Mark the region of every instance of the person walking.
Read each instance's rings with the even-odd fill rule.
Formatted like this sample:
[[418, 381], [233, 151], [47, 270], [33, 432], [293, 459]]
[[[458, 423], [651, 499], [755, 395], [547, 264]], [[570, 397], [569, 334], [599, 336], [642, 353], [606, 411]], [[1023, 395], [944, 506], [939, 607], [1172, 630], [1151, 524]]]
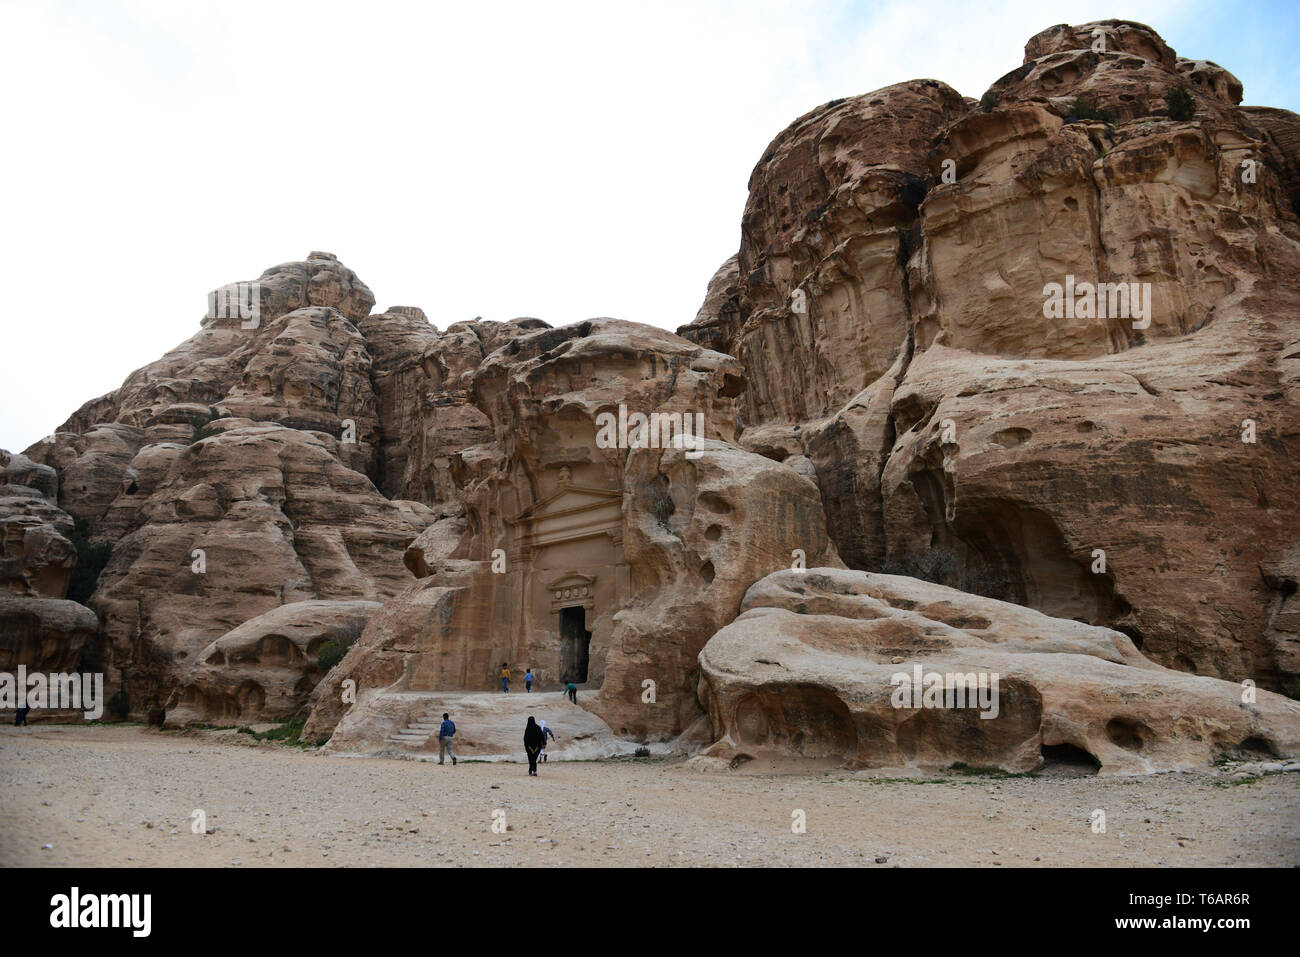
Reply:
[[15, 726], [28, 726], [27, 718], [30, 708], [26, 703], [16, 708], [15, 717]]
[[565, 691], [570, 701], [576, 704], [576, 693], [577, 689], [575, 684], [571, 681], [565, 685]]
[[553, 731], [547, 726], [546, 722], [543, 718], [539, 723], [540, 728], [543, 734], [542, 748], [540, 754], [540, 759], [542, 763], [547, 763], [547, 739], [554, 740], [556, 737]]
[[444, 713], [439, 732], [439, 765], [443, 765], [446, 756], [450, 755], [454, 767], [458, 763], [452, 746], [454, 735], [456, 730], [455, 725], [449, 718], [449, 713]]
[[526, 672], [524, 678], [526, 688], [526, 692], [531, 692], [531, 686], [534, 677], [530, 667]]
[[502, 669], [500, 675], [501, 683], [503, 692], [508, 693], [509, 687], [510, 673], [507, 662], [503, 662]]
[[524, 735], [524, 742], [529, 764], [529, 775], [537, 776], [537, 765], [538, 757], [545, 740], [544, 736], [533, 716], [529, 716]]

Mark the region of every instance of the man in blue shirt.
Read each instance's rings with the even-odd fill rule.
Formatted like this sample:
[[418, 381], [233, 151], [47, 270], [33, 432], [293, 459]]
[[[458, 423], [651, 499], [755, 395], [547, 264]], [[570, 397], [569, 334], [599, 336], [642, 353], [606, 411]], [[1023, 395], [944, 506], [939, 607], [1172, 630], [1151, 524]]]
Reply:
[[439, 732], [439, 765], [443, 765], [445, 756], [450, 754], [453, 766], [456, 766], [456, 757], [452, 748], [452, 743], [455, 732], [455, 725], [449, 718], [449, 713], [444, 713]]

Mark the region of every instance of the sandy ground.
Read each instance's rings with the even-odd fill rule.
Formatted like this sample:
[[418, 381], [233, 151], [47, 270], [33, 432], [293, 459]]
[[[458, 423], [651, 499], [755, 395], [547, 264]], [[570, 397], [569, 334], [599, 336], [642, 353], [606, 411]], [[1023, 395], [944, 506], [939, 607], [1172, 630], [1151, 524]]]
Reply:
[[[136, 726], [0, 727], [0, 864], [60, 866], [375, 866], [379, 865], [956, 866], [1300, 865], [1300, 773], [1274, 773], [1240, 784], [1220, 770], [1124, 779], [1055, 775], [1000, 779], [947, 772], [907, 778], [856, 775], [824, 765], [780, 766], [759, 760], [732, 772], [702, 772], [663, 758], [548, 763], [534, 779], [521, 765], [462, 763], [455, 768], [417, 761], [331, 757], [282, 745], [241, 743], [231, 733], [164, 733]], [[210, 833], [192, 834], [191, 811], [203, 809]], [[1089, 817], [1096, 808], [1106, 812], [1106, 833], [1093, 833]], [[806, 833], [792, 833], [795, 809], [806, 815]], [[503, 811], [506, 833], [493, 833], [493, 816]]]

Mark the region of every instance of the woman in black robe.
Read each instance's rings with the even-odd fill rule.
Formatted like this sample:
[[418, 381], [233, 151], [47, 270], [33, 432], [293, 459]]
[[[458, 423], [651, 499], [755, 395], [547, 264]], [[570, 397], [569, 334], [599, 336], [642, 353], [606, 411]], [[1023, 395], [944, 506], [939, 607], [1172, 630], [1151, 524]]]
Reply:
[[539, 753], [544, 744], [544, 736], [540, 727], [536, 724], [533, 716], [529, 716], [524, 735], [524, 742], [529, 764], [529, 775], [537, 776], [537, 765]]

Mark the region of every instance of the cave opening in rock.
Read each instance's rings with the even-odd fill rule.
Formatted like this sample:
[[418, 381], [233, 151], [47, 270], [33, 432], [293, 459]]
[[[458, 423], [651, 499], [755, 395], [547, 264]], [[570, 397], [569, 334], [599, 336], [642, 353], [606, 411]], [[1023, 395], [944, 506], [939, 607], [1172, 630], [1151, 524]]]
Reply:
[[580, 684], [587, 681], [591, 633], [585, 626], [585, 609], [581, 606], [561, 608], [560, 615], [561, 656], [561, 682]]
[[1057, 745], [1042, 745], [1041, 754], [1043, 765], [1040, 770], [1046, 772], [1055, 772], [1070, 775], [1092, 775], [1097, 773], [1101, 766], [1100, 761], [1088, 751], [1071, 744], [1065, 743]]

